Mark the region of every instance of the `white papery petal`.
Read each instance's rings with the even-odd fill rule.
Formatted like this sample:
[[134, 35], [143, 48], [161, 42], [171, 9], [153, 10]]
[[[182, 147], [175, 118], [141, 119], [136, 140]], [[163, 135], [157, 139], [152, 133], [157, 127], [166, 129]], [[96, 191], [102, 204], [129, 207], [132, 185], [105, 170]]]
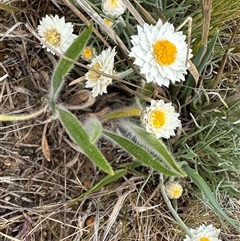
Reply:
[[101, 7], [104, 14], [112, 18], [117, 18], [123, 14], [125, 12], [126, 8], [126, 7], [121, 0], [102, 0], [102, 2]]
[[[44, 41], [57, 51], [61, 53], [62, 54], [66, 51], [73, 42], [77, 35], [73, 34], [73, 25], [70, 23], [65, 23], [65, 17], [59, 18], [58, 14], [53, 17], [54, 16], [45, 15], [47, 16], [41, 20], [40, 19], [40, 23], [38, 26], [37, 31], [38, 29], [38, 34], [42, 37]], [[47, 38], [46, 37], [46, 33], [50, 30], [54, 30], [60, 36], [59, 39], [60, 39], [58, 45], [56, 46], [49, 42]], [[47, 48], [47, 51], [51, 52], [55, 54], [51, 49]], [[47, 46], [43, 45], [44, 49]]]
[[[170, 82], [175, 83], [184, 80], [184, 76], [187, 72], [186, 60], [190, 59], [192, 56], [190, 48], [187, 56], [188, 47], [185, 41], [186, 37], [182, 32], [174, 32], [174, 26], [168, 22], [164, 24], [159, 19], [155, 26], [145, 23], [142, 27], [137, 25], [138, 35], [131, 36], [131, 41], [133, 45], [129, 54], [129, 56], [135, 58], [134, 64], [140, 66], [140, 73], [144, 74], [148, 83], [152, 81], [156, 83], [161, 86], [163, 85], [168, 87]], [[176, 47], [177, 51], [174, 62], [168, 65], [161, 65], [157, 60], [154, 54], [153, 50], [153, 46], [156, 42], [161, 40], [167, 40]]]
[[[150, 106], [145, 108], [142, 112], [141, 115], [141, 121], [147, 132], [148, 132], [154, 135], [158, 138], [170, 138], [170, 137], [175, 135], [174, 130], [178, 127], [180, 126], [179, 114], [175, 112], [175, 110], [171, 103], [166, 103], [165, 104], [163, 100], [152, 100]], [[151, 118], [151, 114], [155, 111], [159, 111], [165, 114], [165, 120], [162, 126], [160, 127], [156, 127], [152, 121]], [[162, 79], [162, 82], [166, 82], [170, 80], [167, 79]]]
[[203, 224], [196, 229], [190, 229], [190, 233], [192, 234], [192, 237], [189, 237], [187, 234], [183, 241], [196, 241], [201, 240], [201, 238], [207, 241], [221, 241], [218, 237], [220, 233], [220, 229], [215, 228], [212, 224], [211, 224], [207, 226]]
[[[113, 49], [109, 47], [107, 50], [103, 50], [99, 55], [92, 59], [92, 62], [88, 66], [93, 68], [95, 64], [99, 64], [100, 67], [97, 70], [101, 71], [107, 74], [112, 75], [114, 72], [113, 67], [114, 69], [114, 57], [116, 53], [114, 47]], [[92, 88], [91, 94], [92, 92], [93, 97], [95, 97], [104, 93], [107, 93], [107, 86], [109, 86], [112, 82], [112, 78], [111, 78], [101, 75], [96, 79], [93, 79], [91, 75], [92, 71], [88, 71], [85, 75], [86, 81], [86, 85], [84, 85], [88, 88]]]

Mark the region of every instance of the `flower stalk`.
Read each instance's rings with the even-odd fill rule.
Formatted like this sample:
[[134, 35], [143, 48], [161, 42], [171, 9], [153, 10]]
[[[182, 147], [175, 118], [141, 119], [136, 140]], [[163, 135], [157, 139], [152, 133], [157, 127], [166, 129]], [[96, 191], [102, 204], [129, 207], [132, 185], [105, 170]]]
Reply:
[[189, 229], [182, 220], [179, 216], [176, 211], [173, 207], [171, 203], [171, 202], [167, 196], [167, 195], [165, 191], [164, 181], [163, 178], [163, 174], [160, 173], [160, 186], [161, 192], [165, 202], [169, 209], [171, 213], [174, 217], [175, 219], [182, 228], [186, 234], [190, 237], [192, 237], [192, 235]]

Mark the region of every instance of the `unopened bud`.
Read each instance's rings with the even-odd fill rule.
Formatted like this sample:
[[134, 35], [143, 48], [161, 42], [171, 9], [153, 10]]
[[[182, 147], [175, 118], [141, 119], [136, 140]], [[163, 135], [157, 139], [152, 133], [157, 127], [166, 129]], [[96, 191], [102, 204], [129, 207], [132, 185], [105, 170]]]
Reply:
[[167, 195], [169, 199], [177, 199], [182, 195], [183, 189], [181, 185], [177, 182], [173, 182], [175, 181], [171, 182], [168, 182], [165, 186], [165, 190]]

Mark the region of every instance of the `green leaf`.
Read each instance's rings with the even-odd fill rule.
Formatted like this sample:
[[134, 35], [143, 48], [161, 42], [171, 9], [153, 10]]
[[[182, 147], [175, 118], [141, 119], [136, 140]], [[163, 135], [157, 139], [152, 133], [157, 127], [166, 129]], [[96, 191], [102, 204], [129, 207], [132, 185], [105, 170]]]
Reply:
[[92, 161], [93, 162], [101, 169], [107, 173], [113, 175], [114, 173], [108, 162], [96, 146], [93, 144], [91, 142], [88, 135], [79, 121], [72, 113], [67, 110], [63, 109], [62, 107], [56, 106], [56, 109], [58, 113], [61, 122], [63, 126], [66, 130], [71, 139], [77, 144]]
[[[72, 67], [74, 62], [61, 58], [53, 74], [53, 76], [51, 82], [51, 89], [50, 98], [53, 105], [54, 105], [61, 87], [62, 86], [64, 77], [66, 76]], [[79, 56], [86, 44], [92, 32], [92, 25], [90, 25], [86, 30], [82, 32], [80, 36], [78, 36], [67, 50], [65, 54], [65, 56], [73, 60], [76, 60]]]
[[183, 166], [184, 170], [186, 171], [188, 175], [191, 179], [205, 195], [208, 199], [211, 205], [219, 215], [223, 217], [226, 220], [234, 227], [239, 231], [240, 231], [239, 224], [240, 226], [240, 222], [232, 219], [225, 213], [216, 200], [209, 187], [202, 177], [199, 175], [197, 171], [191, 168], [190, 168], [188, 164], [184, 163]]
[[39, 111], [29, 114], [23, 115], [0, 115], [0, 121], [21, 121], [30, 119], [34, 118], [43, 113], [44, 113], [44, 109], [40, 109]]
[[99, 120], [95, 117], [90, 117], [84, 124], [85, 129], [88, 134], [90, 141], [90, 142], [94, 144], [98, 139], [100, 136], [102, 132], [102, 125]]
[[20, 11], [22, 10], [16, 7], [14, 7], [10, 5], [4, 4], [0, 4], [0, 9], [10, 11]]
[[201, 62], [197, 65], [196, 66], [199, 72], [199, 74], [201, 74], [209, 59], [212, 54], [213, 51], [218, 37], [219, 31], [216, 31], [216, 32], [211, 41], [208, 43], [207, 50], [204, 56], [201, 60]]
[[131, 107], [131, 108], [122, 109], [118, 110], [115, 110], [105, 115], [99, 120], [104, 121], [111, 119], [114, 119], [126, 117], [139, 116], [140, 116], [141, 110], [139, 108], [135, 107]]
[[182, 176], [186, 176], [186, 175], [180, 168], [176, 162], [174, 158], [170, 153], [164, 143], [153, 135], [145, 131], [144, 129], [130, 123], [126, 124], [128, 130], [134, 135], [136, 136], [138, 141], [144, 145], [148, 149], [152, 151], [164, 161], [169, 167], [173, 169]]
[[109, 175], [104, 178], [97, 184], [89, 190], [78, 197], [70, 201], [71, 202], [67, 205], [70, 206], [80, 201], [84, 198], [90, 194], [98, 191], [103, 187], [115, 181], [124, 176], [127, 172], [127, 170], [125, 169], [121, 169], [114, 171], [114, 175]]
[[[208, 43], [207, 50], [203, 57], [202, 58], [202, 54], [204, 50], [204, 46], [201, 46], [198, 52], [192, 62], [196, 67], [199, 73], [200, 76], [209, 59], [212, 53], [217, 40], [218, 35], [219, 31], [216, 31], [216, 32], [211, 41]], [[193, 90], [193, 89], [196, 85], [196, 82], [190, 72], [184, 84], [186, 86], [183, 91], [181, 99], [181, 103], [185, 103], [186, 99], [190, 96]]]
[[103, 133], [105, 135], [111, 139], [128, 152], [132, 155], [139, 161], [145, 165], [148, 166], [161, 173], [168, 176], [182, 176], [182, 173], [176, 172], [177, 171], [167, 169], [161, 162], [150, 154], [150, 153], [131, 141], [127, 139], [126, 138], [104, 130]]

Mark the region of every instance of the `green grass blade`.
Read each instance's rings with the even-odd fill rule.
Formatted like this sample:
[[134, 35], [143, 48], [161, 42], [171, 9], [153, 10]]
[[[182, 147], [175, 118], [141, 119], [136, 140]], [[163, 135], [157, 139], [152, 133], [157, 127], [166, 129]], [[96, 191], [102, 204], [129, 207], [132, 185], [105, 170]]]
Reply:
[[239, 224], [240, 226], [240, 222], [237, 221], [232, 219], [225, 213], [216, 200], [209, 187], [202, 177], [199, 175], [197, 171], [191, 168], [190, 168], [188, 164], [183, 164], [183, 167], [185, 171], [186, 171], [188, 175], [192, 180], [205, 195], [209, 201], [209, 202], [216, 212], [226, 220], [239, 231], [240, 231]]
[[146, 148], [152, 151], [164, 161], [169, 167], [173, 169], [182, 176], [186, 176], [186, 175], [181, 169], [176, 162], [174, 158], [170, 153], [165, 145], [162, 141], [151, 134], [147, 132], [143, 129], [135, 125], [128, 123], [127, 125], [127, 129], [134, 135], [136, 136], [138, 141], [145, 146], [146, 146]]
[[4, 4], [0, 4], [0, 9], [10, 11], [21, 11], [21, 9], [16, 7], [10, 6], [12, 5]]
[[141, 147], [129, 140], [124, 137], [115, 134], [104, 130], [103, 133], [105, 135], [115, 142], [124, 149], [132, 155], [140, 162], [145, 165], [148, 166], [161, 173], [168, 176], [182, 176], [182, 173], [180, 173], [174, 170], [170, 170], [163, 165], [158, 159], [152, 156], [149, 152], [145, 150]]
[[201, 45], [197, 53], [196, 54], [196, 55], [192, 61], [195, 66], [199, 66], [200, 62], [200, 60], [202, 56], [204, 50], [204, 46], [202, 45]]
[[79, 121], [72, 113], [67, 110], [63, 109], [62, 107], [56, 106], [56, 109], [58, 113], [60, 121], [70, 137], [84, 152], [91, 160], [93, 162], [101, 169], [107, 173], [113, 175], [114, 173], [108, 162], [99, 150], [94, 144], [92, 144], [87, 133]]
[[[216, 32], [211, 41], [208, 43], [207, 50], [203, 57], [202, 56], [203, 50], [204, 52], [204, 48], [202, 45], [200, 48], [194, 59], [192, 61], [193, 63], [196, 67], [199, 73], [200, 76], [209, 59], [212, 53], [217, 40], [219, 31], [216, 31]], [[182, 94], [182, 98], [181, 103], [185, 103], [185, 100], [190, 96], [192, 92], [194, 87], [196, 86], [196, 82], [194, 78], [190, 72], [184, 84], [186, 86]]]
[[199, 74], [201, 74], [209, 59], [212, 54], [218, 37], [219, 31], [216, 31], [216, 32], [213, 37], [212, 40], [208, 43], [207, 50], [204, 56], [199, 64], [199, 65], [196, 66], [198, 70]]
[[102, 179], [102, 180], [89, 190], [78, 197], [70, 201], [71, 202], [67, 205], [70, 206], [80, 201], [84, 198], [90, 194], [98, 191], [103, 187], [119, 179], [124, 176], [127, 172], [127, 170], [125, 169], [121, 169], [114, 171], [114, 174], [112, 175], [108, 175]]
[[[74, 63], [70, 61], [63, 58], [61, 58], [56, 68], [55, 68], [51, 82], [52, 86], [51, 87], [51, 91], [50, 95], [51, 101], [51, 103], [53, 99], [53, 103], [56, 101], [58, 93], [59, 93], [61, 86], [63, 83], [64, 78], [68, 73], [72, 67]], [[76, 60], [79, 56], [86, 44], [92, 32], [92, 25], [90, 25], [86, 30], [82, 32], [80, 36], [78, 36], [67, 50], [65, 54], [65, 56], [73, 60]]]

